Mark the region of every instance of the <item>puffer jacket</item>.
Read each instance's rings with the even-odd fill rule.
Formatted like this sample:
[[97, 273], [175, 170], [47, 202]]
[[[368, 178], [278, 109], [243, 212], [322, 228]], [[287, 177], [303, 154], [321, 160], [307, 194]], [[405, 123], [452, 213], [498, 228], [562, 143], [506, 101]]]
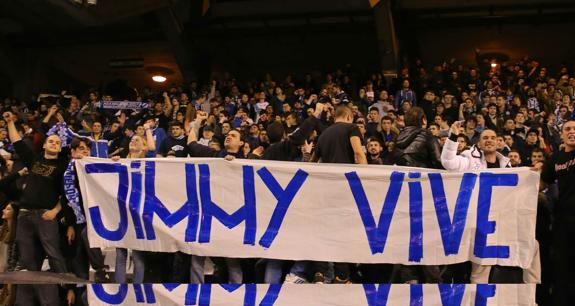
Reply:
[[402, 130], [396, 140], [396, 147], [403, 152], [400, 165], [415, 167], [441, 169], [441, 153], [440, 146], [436, 138], [428, 131], [420, 127], [412, 126], [408, 126]]
[[[482, 151], [475, 145], [468, 150], [464, 151], [459, 155], [457, 155], [457, 151], [458, 143], [450, 139], [447, 139], [444, 145], [441, 155], [441, 161], [444, 168], [451, 171], [466, 171], [487, 169], [487, 162], [486, 162]], [[497, 159], [501, 168], [506, 168], [511, 167], [509, 158], [508, 158], [497, 152]]]

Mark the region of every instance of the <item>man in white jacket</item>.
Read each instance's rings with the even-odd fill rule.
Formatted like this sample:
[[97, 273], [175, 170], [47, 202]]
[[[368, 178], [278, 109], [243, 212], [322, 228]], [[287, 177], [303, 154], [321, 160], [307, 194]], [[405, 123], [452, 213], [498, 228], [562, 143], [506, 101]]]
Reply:
[[[458, 148], [457, 136], [460, 132], [460, 122], [456, 121], [451, 127], [449, 137], [446, 141], [442, 150], [441, 157], [441, 163], [446, 170], [453, 171], [467, 171], [480, 170], [492, 168], [511, 168], [510, 159], [497, 152], [497, 135], [495, 131], [490, 129], [484, 130], [480, 135], [479, 142], [468, 150], [464, 151], [459, 155], [457, 155], [457, 146]], [[499, 277], [492, 275], [491, 282], [497, 283], [502, 282], [522, 283], [523, 282], [538, 282], [540, 271], [538, 266], [539, 258], [537, 250], [532, 267], [523, 273], [518, 268], [508, 267], [499, 267], [497, 273]], [[490, 278], [491, 266], [485, 266], [472, 263], [472, 270], [470, 279], [471, 283], [490, 283]]]

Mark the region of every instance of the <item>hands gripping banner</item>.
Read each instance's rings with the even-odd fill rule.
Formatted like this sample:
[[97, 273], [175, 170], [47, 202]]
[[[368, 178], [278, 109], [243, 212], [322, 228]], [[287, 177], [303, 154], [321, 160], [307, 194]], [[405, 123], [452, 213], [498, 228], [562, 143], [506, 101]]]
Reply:
[[535, 306], [535, 285], [494, 285], [490, 284], [472, 285], [457, 284], [423, 285], [389, 285], [385, 284], [339, 285], [264, 285], [248, 284], [244, 285], [186, 284], [94, 284], [89, 286], [89, 305], [173, 305], [226, 306], [274, 306], [311, 305], [398, 306], [457, 306], [466, 305], [485, 306], [489, 305], [512, 306]]
[[500, 169], [478, 172], [459, 173], [402, 167], [344, 165], [239, 160], [230, 162], [219, 159], [161, 159], [113, 161], [87, 158], [76, 162], [88, 227], [89, 240], [92, 247], [121, 247], [139, 250], [169, 252], [180, 251], [191, 254], [210, 256], [362, 263], [393, 263], [409, 265], [441, 265], [472, 261], [478, 264], [529, 267], [536, 249], [535, 224], [539, 175], [526, 168]]

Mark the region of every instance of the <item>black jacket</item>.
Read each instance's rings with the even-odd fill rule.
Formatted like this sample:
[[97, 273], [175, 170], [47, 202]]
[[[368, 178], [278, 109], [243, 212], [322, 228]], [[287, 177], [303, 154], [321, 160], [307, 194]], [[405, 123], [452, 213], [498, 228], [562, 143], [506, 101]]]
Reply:
[[420, 127], [413, 126], [409, 126], [402, 130], [396, 140], [396, 147], [403, 152], [400, 165], [415, 167], [430, 168], [441, 169], [441, 151], [440, 146], [436, 138], [428, 131]]

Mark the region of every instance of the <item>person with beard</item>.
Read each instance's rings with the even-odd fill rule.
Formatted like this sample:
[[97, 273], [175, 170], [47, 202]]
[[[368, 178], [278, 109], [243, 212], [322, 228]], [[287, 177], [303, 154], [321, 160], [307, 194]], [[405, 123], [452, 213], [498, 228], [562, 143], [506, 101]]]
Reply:
[[368, 139], [366, 147], [367, 151], [367, 158], [368, 164], [383, 165], [384, 163], [384, 159], [382, 158], [383, 146], [382, 141], [375, 137], [372, 137]]
[[[497, 152], [497, 136], [496, 132], [490, 129], [484, 130], [480, 135], [480, 139], [478, 143], [467, 150], [458, 155], [457, 152], [457, 134], [460, 129], [460, 122], [455, 122], [451, 127], [449, 138], [446, 141], [441, 154], [441, 162], [445, 169], [451, 171], [471, 171], [495, 168], [508, 168], [512, 167], [510, 159]], [[528, 268], [525, 274], [521, 268], [517, 267], [497, 266], [489, 266], [472, 263], [472, 269], [470, 279], [471, 283], [524, 283], [524, 275], [537, 275], [536, 266]], [[535, 264], [539, 259], [535, 256], [533, 263]]]
[[520, 167], [522, 166], [522, 162], [521, 155], [518, 150], [510, 150], [507, 156], [508, 157], [510, 161], [511, 167]]

